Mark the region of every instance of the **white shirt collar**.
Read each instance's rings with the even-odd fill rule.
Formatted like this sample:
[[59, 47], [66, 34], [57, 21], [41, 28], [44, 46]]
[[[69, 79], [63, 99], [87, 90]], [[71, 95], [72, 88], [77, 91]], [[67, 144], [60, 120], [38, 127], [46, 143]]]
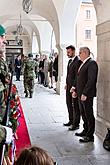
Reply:
[[73, 57], [69, 59], [72, 59], [72, 62], [74, 60], [76, 56]]
[[86, 58], [83, 62], [83, 65], [88, 59], [92, 58], [90, 56]]

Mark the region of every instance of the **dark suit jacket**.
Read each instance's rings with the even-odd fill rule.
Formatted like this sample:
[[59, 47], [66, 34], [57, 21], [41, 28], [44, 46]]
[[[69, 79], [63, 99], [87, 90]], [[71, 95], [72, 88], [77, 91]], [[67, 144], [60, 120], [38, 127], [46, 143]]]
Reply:
[[53, 63], [53, 68], [57, 73], [58, 76], [58, 55], [57, 58], [56, 57]]
[[44, 69], [44, 60], [42, 61], [40, 61], [39, 64], [39, 68]]
[[81, 63], [81, 62], [78, 57], [77, 55], [74, 60], [69, 64], [68, 63], [67, 70], [67, 75], [66, 80], [67, 88], [70, 90], [73, 85], [74, 87], [76, 76], [77, 76], [77, 72], [79, 67]]
[[[21, 60], [18, 60], [16, 57], [15, 62], [15, 72], [17, 72], [17, 70], [21, 70]], [[20, 66], [20, 68], [16, 67], [19, 66]]]
[[96, 62], [90, 58], [90, 59], [87, 60], [84, 65], [83, 65], [79, 71], [79, 73], [77, 73], [77, 80], [76, 87], [77, 93], [79, 97], [83, 94], [88, 97], [95, 97], [96, 95], [96, 86], [98, 71], [98, 66]]

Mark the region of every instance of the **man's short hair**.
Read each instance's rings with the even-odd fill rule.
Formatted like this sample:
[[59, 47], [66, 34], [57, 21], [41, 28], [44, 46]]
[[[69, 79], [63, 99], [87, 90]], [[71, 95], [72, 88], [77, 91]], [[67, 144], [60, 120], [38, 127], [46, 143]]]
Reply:
[[36, 58], [38, 58], [38, 56], [40, 55], [36, 54]]
[[28, 57], [33, 57], [33, 55], [34, 54], [30, 53], [29, 52]]
[[81, 47], [80, 50], [83, 50], [85, 53], [85, 51], [89, 53], [87, 54], [90, 55], [90, 49], [87, 47]]
[[67, 50], [70, 49], [74, 51], [75, 51], [75, 47], [72, 45], [70, 45], [66, 47]]

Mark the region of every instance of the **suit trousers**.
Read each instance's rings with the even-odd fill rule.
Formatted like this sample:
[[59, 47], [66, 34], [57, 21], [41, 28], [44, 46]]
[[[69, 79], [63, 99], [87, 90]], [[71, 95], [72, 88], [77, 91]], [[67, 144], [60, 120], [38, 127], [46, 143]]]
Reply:
[[16, 80], [20, 80], [20, 75], [21, 69], [17, 68], [16, 71]]
[[72, 100], [73, 110], [73, 126], [77, 127], [78, 125], [79, 127], [80, 119], [80, 112], [78, 100], [78, 96], [77, 98], [73, 98]]
[[78, 98], [73, 99], [72, 96], [71, 92], [70, 94], [70, 89], [67, 89], [66, 92], [66, 102], [68, 110], [69, 120], [70, 121], [72, 125], [76, 127], [79, 126], [80, 120], [80, 111], [78, 102]]
[[72, 125], [73, 122], [73, 111], [72, 100], [72, 96], [70, 92], [70, 89], [67, 89], [66, 92], [66, 101], [68, 112], [69, 117], [69, 121], [70, 121]]
[[87, 101], [81, 101], [79, 98], [79, 106], [83, 121], [84, 121], [83, 128], [84, 126], [84, 131], [88, 133], [85, 135], [89, 137], [92, 138], [95, 130], [95, 120], [93, 112], [93, 97], [90, 97], [89, 99], [89, 97], [85, 100]]

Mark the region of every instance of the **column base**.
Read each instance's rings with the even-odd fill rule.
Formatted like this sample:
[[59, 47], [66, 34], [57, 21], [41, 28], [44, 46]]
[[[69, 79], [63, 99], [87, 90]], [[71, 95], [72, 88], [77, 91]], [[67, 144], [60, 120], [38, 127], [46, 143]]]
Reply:
[[64, 94], [65, 90], [64, 91], [65, 81], [65, 77], [61, 76], [59, 76], [58, 78], [57, 87], [56, 85], [56, 90], [57, 94], [62, 95], [60, 94]]
[[61, 83], [62, 82], [58, 81], [56, 87], [56, 93], [60, 95], [61, 94], [61, 90], [60, 92], [61, 88]]
[[110, 128], [110, 123], [100, 117], [97, 117], [95, 123], [96, 121], [96, 135], [97, 135], [102, 139], [104, 139], [107, 133], [107, 128]]

